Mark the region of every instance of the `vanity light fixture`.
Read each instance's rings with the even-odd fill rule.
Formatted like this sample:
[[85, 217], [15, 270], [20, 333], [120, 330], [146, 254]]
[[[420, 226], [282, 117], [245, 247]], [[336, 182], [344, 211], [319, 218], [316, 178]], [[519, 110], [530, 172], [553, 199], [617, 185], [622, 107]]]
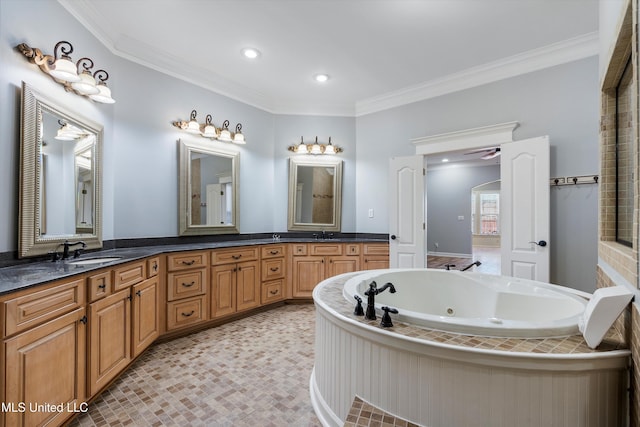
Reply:
[[61, 126], [57, 132], [54, 139], [58, 140], [67, 141], [71, 141], [79, 139], [87, 135], [87, 134], [80, 129], [62, 120], [58, 120], [58, 124]]
[[212, 121], [212, 117], [209, 113], [206, 117], [204, 125], [200, 125], [196, 120], [197, 112], [196, 110], [192, 110], [189, 121], [176, 121], [171, 124], [176, 127], [189, 133], [196, 134], [209, 139], [217, 139], [224, 142], [229, 142], [237, 144], [246, 144], [245, 138], [241, 131], [242, 126], [239, 122], [236, 126], [235, 132], [231, 132], [228, 127], [230, 123], [228, 120], [225, 120], [221, 128], [216, 128]]
[[66, 91], [75, 93], [82, 96], [86, 96], [97, 102], [104, 103], [115, 103], [110, 90], [105, 83], [108, 78], [108, 73], [103, 70], [99, 70], [92, 74], [90, 70], [94, 65], [93, 61], [85, 56], [75, 64], [69, 55], [73, 52], [73, 46], [68, 41], [60, 41], [54, 46], [54, 55], [44, 55], [40, 49], [31, 47], [24, 43], [19, 44], [16, 48], [33, 63], [39, 66], [42, 71], [50, 76], [58, 83], [63, 85]]
[[289, 146], [288, 150], [298, 154], [310, 154], [314, 155], [335, 154], [340, 153], [344, 150], [342, 148], [335, 146], [331, 143], [331, 136], [327, 144], [319, 143], [317, 135], [313, 144], [305, 144], [302, 136], [299, 144]]

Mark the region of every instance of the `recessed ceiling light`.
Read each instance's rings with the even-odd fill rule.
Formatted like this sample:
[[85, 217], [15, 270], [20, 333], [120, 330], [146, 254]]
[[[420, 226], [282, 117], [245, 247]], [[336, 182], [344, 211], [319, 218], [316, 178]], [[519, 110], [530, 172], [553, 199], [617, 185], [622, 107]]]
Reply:
[[318, 82], [323, 83], [329, 80], [329, 76], [328, 74], [324, 74], [320, 73], [322, 74], [316, 74], [314, 77], [314, 79]]
[[260, 53], [257, 49], [253, 48], [243, 48], [242, 51], [243, 56], [249, 59], [256, 59], [259, 55], [260, 57]]
[[444, 163], [449, 162], [449, 159], [447, 158], [443, 158], [442, 161]]

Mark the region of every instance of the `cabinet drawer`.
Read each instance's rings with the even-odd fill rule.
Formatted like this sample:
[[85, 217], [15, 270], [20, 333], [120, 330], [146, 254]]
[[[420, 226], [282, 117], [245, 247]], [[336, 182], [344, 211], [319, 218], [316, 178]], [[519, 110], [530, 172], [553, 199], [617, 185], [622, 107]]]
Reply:
[[206, 320], [206, 315], [207, 311], [206, 306], [206, 296], [203, 295], [186, 299], [170, 302], [167, 305], [167, 329], [170, 330], [176, 329]]
[[381, 256], [389, 255], [389, 245], [386, 243], [375, 243], [377, 244], [369, 243], [364, 243], [363, 246], [363, 251], [364, 255], [383, 255]]
[[262, 287], [261, 304], [266, 304], [278, 301], [284, 299], [284, 284], [282, 279], [276, 280], [262, 283]]
[[105, 271], [88, 277], [87, 280], [88, 298], [89, 302], [92, 302], [111, 294], [111, 283], [112, 285], [111, 271]]
[[263, 281], [268, 280], [280, 278], [284, 278], [284, 273], [285, 267], [284, 262], [284, 258], [277, 258], [273, 259], [262, 260], [261, 271], [261, 278]]
[[261, 255], [262, 259], [281, 257], [285, 255], [285, 245], [269, 245], [261, 247]]
[[308, 245], [306, 244], [293, 244], [292, 247], [292, 255], [295, 256], [306, 256], [308, 252]]
[[160, 259], [159, 257], [155, 257], [147, 260], [147, 272], [148, 276], [146, 277], [150, 278], [155, 276], [159, 273], [160, 265]]
[[345, 249], [345, 255], [352, 256], [359, 255], [361, 251], [361, 245], [359, 244], [346, 244], [344, 245]]
[[207, 252], [202, 251], [200, 252], [178, 253], [167, 256], [167, 267], [168, 271], [174, 271], [195, 268], [206, 267], [208, 263], [208, 259]]
[[212, 265], [233, 263], [243, 261], [249, 261], [258, 259], [258, 247], [243, 247], [241, 248], [237, 248], [225, 250], [218, 250], [212, 251]]
[[131, 286], [146, 279], [146, 261], [141, 261], [139, 262], [131, 263], [119, 268], [113, 270], [113, 278], [114, 292]]
[[310, 255], [314, 256], [319, 255], [343, 255], [343, 245], [339, 243], [325, 243], [321, 244], [310, 244]]
[[207, 270], [203, 268], [186, 272], [172, 273], [168, 273], [168, 279], [167, 300], [171, 301], [182, 298], [205, 294], [207, 286], [206, 274]]
[[81, 306], [85, 303], [85, 296], [84, 277], [79, 279], [61, 284], [47, 289], [30, 293], [4, 302], [5, 324], [4, 331], [3, 331], [5, 337], [27, 329], [71, 311]]

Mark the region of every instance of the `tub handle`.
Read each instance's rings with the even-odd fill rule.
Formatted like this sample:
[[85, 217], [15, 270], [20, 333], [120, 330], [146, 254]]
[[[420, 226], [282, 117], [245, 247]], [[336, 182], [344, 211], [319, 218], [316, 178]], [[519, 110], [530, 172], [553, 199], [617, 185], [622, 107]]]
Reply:
[[384, 306], [380, 308], [384, 311], [384, 313], [381, 320], [380, 326], [384, 328], [392, 327], [393, 325], [391, 318], [389, 314], [390, 313], [398, 314], [398, 310], [387, 306]]

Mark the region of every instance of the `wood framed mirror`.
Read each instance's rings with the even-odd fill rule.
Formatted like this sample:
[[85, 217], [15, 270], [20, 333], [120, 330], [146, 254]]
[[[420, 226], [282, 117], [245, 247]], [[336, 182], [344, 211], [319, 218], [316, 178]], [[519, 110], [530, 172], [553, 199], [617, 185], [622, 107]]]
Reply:
[[179, 195], [179, 235], [197, 235], [230, 234], [239, 233], [239, 153], [226, 150], [212, 145], [210, 141], [205, 142], [180, 140]]
[[19, 258], [43, 255], [55, 250], [66, 240], [82, 240], [88, 249], [102, 248], [102, 220], [101, 199], [103, 126], [69, 109], [53, 98], [22, 82], [22, 118], [20, 159], [19, 234]]
[[342, 160], [331, 158], [299, 157], [291, 157], [289, 164], [288, 229], [288, 230], [327, 231], [341, 231]]

